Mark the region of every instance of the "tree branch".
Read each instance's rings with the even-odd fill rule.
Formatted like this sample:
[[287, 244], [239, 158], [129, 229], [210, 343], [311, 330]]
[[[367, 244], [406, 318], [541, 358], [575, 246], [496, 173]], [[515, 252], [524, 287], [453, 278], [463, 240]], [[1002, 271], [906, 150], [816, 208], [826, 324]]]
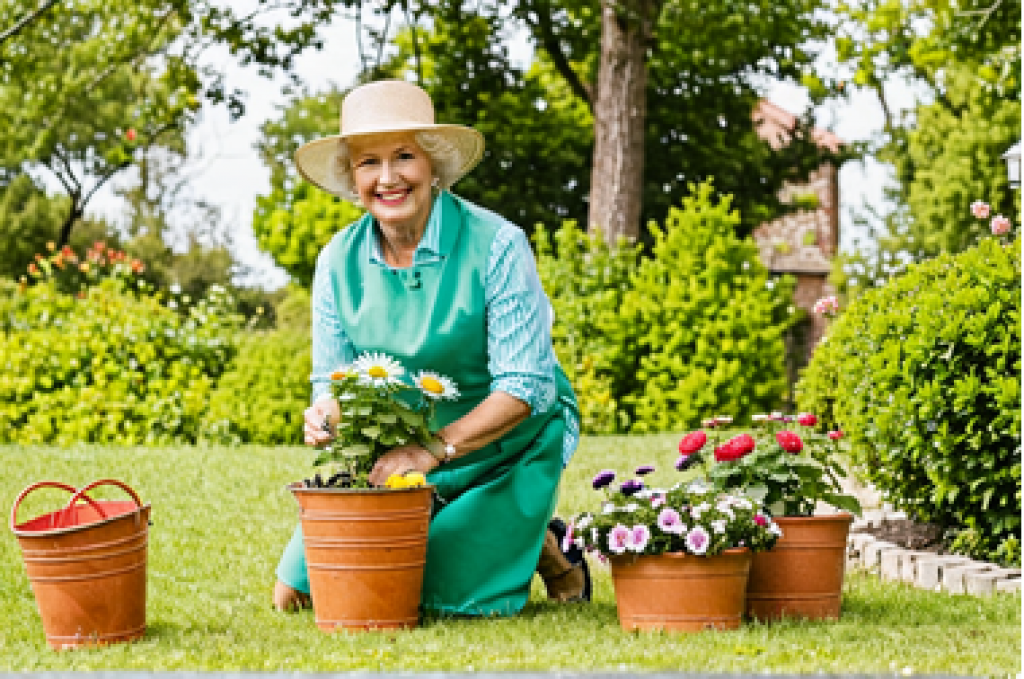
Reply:
[[24, 17], [13, 26], [0, 34], [0, 45], [19, 33], [53, 6], [59, 0], [43, 0], [43, 2], [32, 12]]
[[550, 5], [545, 3], [544, 11], [538, 9], [537, 4], [533, 5], [535, 18], [531, 19], [528, 11], [523, 14], [524, 19], [540, 45], [550, 57], [554, 66], [565, 79], [573, 93], [587, 104], [592, 111], [594, 104], [592, 89], [584, 83], [573, 68], [564, 52], [558, 39], [554, 32], [550, 9]]

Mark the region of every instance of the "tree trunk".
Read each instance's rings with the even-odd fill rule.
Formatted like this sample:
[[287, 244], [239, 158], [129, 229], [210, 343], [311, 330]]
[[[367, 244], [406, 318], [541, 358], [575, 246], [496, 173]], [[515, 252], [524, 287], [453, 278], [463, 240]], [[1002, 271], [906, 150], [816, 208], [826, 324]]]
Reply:
[[57, 250], [59, 250], [69, 243], [72, 230], [77, 220], [83, 216], [84, 212], [84, 207], [79, 205], [77, 196], [73, 195], [70, 198], [70, 207], [69, 212], [61, 228], [56, 246]]
[[589, 228], [593, 231], [600, 230], [610, 243], [622, 235], [635, 240], [639, 235], [642, 200], [647, 73], [646, 60], [654, 23], [663, 0], [602, 0], [602, 26], [598, 82], [594, 106], [595, 128], [595, 141], [589, 209]]

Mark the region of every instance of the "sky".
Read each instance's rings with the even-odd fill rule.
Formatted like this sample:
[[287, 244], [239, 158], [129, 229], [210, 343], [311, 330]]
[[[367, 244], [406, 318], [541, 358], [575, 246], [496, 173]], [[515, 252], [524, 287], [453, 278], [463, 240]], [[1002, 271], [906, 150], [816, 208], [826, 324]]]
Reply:
[[[288, 98], [280, 91], [284, 80], [271, 81], [236, 66], [230, 57], [213, 57], [211, 63], [227, 74], [230, 84], [248, 92], [247, 112], [240, 120], [232, 122], [223, 110], [207, 111], [189, 135], [190, 157], [182, 171], [189, 178], [193, 194], [218, 205], [238, 258], [250, 273], [239, 282], [271, 289], [282, 286], [287, 280], [286, 274], [275, 266], [270, 257], [259, 250], [251, 229], [251, 217], [257, 196], [269, 192], [269, 171], [263, 165], [255, 148], [262, 122], [276, 117]], [[300, 56], [296, 63], [296, 72], [311, 92], [326, 90], [332, 83], [342, 87], [350, 86], [358, 70], [358, 55], [354, 22], [338, 21], [322, 33], [326, 48]], [[882, 188], [891, 179], [883, 165], [870, 161], [849, 161], [840, 171], [841, 214], [840, 219], [841, 249], [850, 250], [856, 238], [864, 236], [853, 224], [852, 212], [861, 208], [865, 202], [877, 205], [883, 202]], [[832, 103], [815, 111], [819, 126], [829, 129], [848, 142], [870, 140], [882, 127], [882, 110], [870, 94], [855, 91], [843, 102]], [[796, 115], [804, 114], [810, 103], [802, 88], [790, 84], [765, 83], [765, 95], [775, 104]], [[908, 90], [893, 86], [888, 94], [895, 109], [911, 106], [914, 102]], [[109, 214], [117, 209], [112, 193], [98, 197], [96, 209]], [[511, 50], [512, 59], [528, 62], [531, 53], [524, 42]], [[830, 56], [825, 52], [820, 62], [831, 70]]]

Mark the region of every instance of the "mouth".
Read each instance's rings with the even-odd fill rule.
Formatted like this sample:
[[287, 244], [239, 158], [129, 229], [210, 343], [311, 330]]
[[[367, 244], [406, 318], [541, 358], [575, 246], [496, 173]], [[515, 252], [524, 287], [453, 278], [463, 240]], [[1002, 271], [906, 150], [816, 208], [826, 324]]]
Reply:
[[383, 192], [374, 193], [377, 200], [385, 205], [398, 205], [407, 197], [411, 190], [405, 189], [407, 190], [394, 190]]

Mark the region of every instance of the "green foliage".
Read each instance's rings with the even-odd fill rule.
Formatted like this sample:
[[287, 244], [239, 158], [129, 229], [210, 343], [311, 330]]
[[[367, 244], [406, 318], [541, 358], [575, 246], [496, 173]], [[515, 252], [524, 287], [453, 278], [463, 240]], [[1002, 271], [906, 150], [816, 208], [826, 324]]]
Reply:
[[650, 224], [654, 239], [652, 257], [641, 262], [622, 304], [623, 323], [635, 330], [638, 365], [635, 378], [641, 387], [623, 400], [631, 410], [633, 432], [691, 429], [700, 423], [703, 413], [714, 412], [744, 418], [779, 406], [786, 390], [784, 333], [798, 318], [792, 303], [792, 279], [773, 279], [759, 260], [757, 247], [751, 240], [738, 238], [735, 232], [740, 220], [727, 198], [716, 202], [710, 183], [703, 183], [669, 213], [664, 228]]
[[0, 331], [0, 441], [65, 445], [80, 442], [158, 443], [195, 441], [215, 382], [234, 352], [229, 332], [232, 320], [216, 310], [223, 309], [223, 302], [197, 304], [186, 317], [163, 307], [155, 297], [129, 294], [117, 280], [108, 278], [74, 296], [61, 294], [52, 283], [41, 283], [11, 297]]
[[240, 336], [236, 355], [219, 380], [209, 399], [209, 406], [202, 423], [202, 439], [222, 443], [301, 444], [303, 436], [303, 412], [309, 403], [311, 362], [311, 344], [308, 327], [304, 331], [282, 330], [266, 332], [247, 332]]
[[[721, 489], [742, 490], [767, 507], [773, 516], [813, 516], [819, 501], [838, 509], [860, 515], [861, 507], [857, 498], [844, 492], [841, 481], [847, 475], [839, 461], [839, 443], [808, 426], [795, 428], [773, 417], [762, 416], [754, 422], [753, 433], [725, 439], [733, 434], [712, 430], [703, 453], [694, 453], [703, 464], [708, 479]], [[730, 449], [721, 460], [712, 451], [720, 445]], [[778, 437], [779, 432], [790, 432], [786, 448]], [[799, 443], [798, 447], [792, 445], [793, 436]], [[753, 449], [743, 448], [744, 444], [751, 445]], [[737, 452], [736, 447], [750, 452]]]
[[636, 268], [639, 247], [631, 245], [624, 239], [614, 246], [609, 245], [600, 233], [589, 234], [581, 231], [574, 221], [566, 221], [554, 234], [554, 242], [544, 226], [539, 224], [533, 235], [539, 275], [552, 303], [554, 319], [552, 334], [556, 354], [576, 393], [580, 409], [582, 431], [589, 433], [607, 434], [625, 431], [628, 425], [627, 415], [621, 406], [621, 399], [635, 389], [636, 335], [620, 314], [620, 308], [630, 286], [630, 277]]
[[286, 187], [274, 189], [270, 195], [257, 197], [257, 207], [253, 217], [253, 229], [261, 248], [272, 256], [276, 262], [300, 284], [307, 287], [311, 286], [317, 255], [337, 232], [360, 217], [364, 212], [358, 206], [327, 193], [307, 182], [290, 182]]
[[982, 533], [977, 529], [972, 527], [958, 531], [952, 540], [949, 548], [951, 553], [964, 555], [980, 561], [993, 562], [1008, 568], [1021, 568], [1021, 550], [1020, 539], [1017, 535], [1005, 537], [997, 543]]
[[293, 283], [286, 286], [283, 291], [283, 296], [275, 307], [276, 327], [290, 330], [308, 332], [312, 326], [311, 304], [311, 294], [309, 290]]
[[884, 493], [889, 501], [916, 518], [959, 529], [977, 528], [993, 550], [1000, 541], [1021, 531], [1020, 445], [1021, 427], [1021, 285], [1020, 240], [1005, 245], [994, 238], [987, 238], [959, 255], [944, 255], [913, 265], [885, 286], [860, 295], [833, 325], [815, 353], [798, 386], [799, 407], [815, 412], [849, 434], [853, 459], [860, 473]]

